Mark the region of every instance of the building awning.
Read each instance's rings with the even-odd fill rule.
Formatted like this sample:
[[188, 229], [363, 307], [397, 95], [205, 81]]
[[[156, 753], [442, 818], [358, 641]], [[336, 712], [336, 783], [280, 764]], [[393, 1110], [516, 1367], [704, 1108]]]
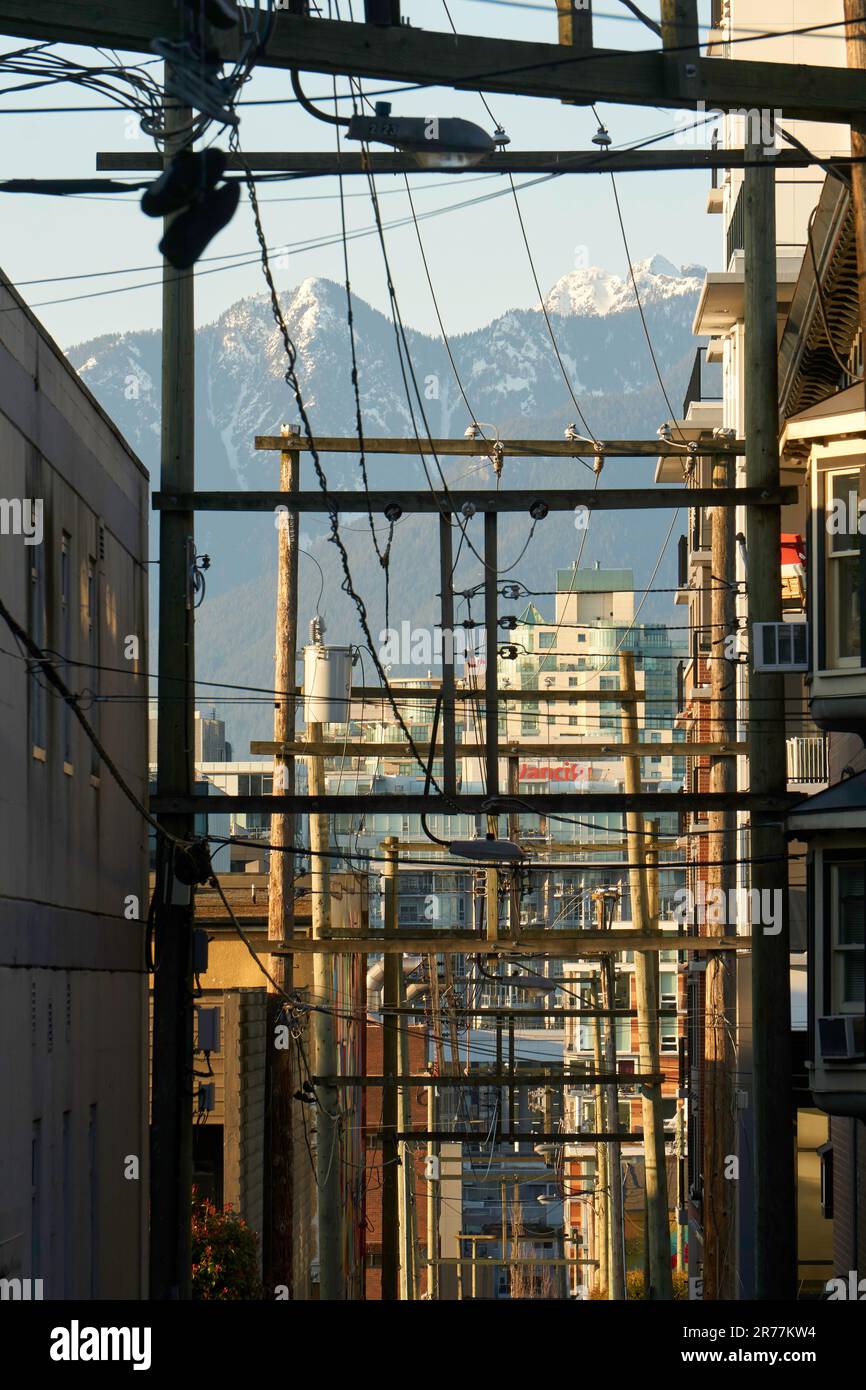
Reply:
[[866, 770], [840, 782], [796, 804], [789, 813], [787, 819], [787, 829], [801, 839], [825, 829], [866, 829]]
[[834, 393], [790, 418], [785, 423], [781, 438], [782, 451], [797, 443], [849, 437], [860, 438], [866, 436], [866, 396], [861, 382]]
[[[745, 277], [743, 260], [739, 258], [734, 271], [707, 273], [698, 302], [692, 328], [694, 336], [712, 336], [729, 331], [745, 318]], [[780, 316], [786, 316], [799, 275], [801, 258], [779, 257], [777, 261], [777, 311]]]

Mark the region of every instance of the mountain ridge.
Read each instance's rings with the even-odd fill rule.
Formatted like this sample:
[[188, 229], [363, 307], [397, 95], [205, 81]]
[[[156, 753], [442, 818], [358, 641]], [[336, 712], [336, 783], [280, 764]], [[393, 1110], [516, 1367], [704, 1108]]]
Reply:
[[[284, 378], [286, 360], [267, 294], [240, 298], [196, 332], [196, 475], [198, 488], [215, 490], [277, 487], [278, 457], [254, 449], [255, 434], [278, 434], [282, 423], [297, 423], [295, 400]], [[592, 267], [562, 276], [546, 298], [558, 292], [568, 312], [547, 309], [569, 384], [597, 438], [652, 437], [669, 412], [659, 389], [630, 282]], [[272, 686], [276, 533], [265, 516], [240, 513], [201, 513], [197, 519], [196, 548], [211, 555], [207, 599], [197, 614], [197, 663], [200, 679]], [[552, 347], [545, 318], [539, 307], [508, 310], [482, 326], [449, 338], [451, 351], [476, 419], [497, 426], [501, 437], [561, 438], [576, 409]], [[353, 312], [365, 436], [433, 437], [461, 437], [472, 420], [442, 341], [407, 325], [405, 333], [421, 399], [407, 404], [392, 320], [356, 295]], [[356, 425], [344, 286], [324, 277], [309, 276], [279, 296], [298, 354], [298, 374], [315, 435], [354, 436]], [[66, 355], [157, 479], [160, 442], [160, 333], [127, 331], [72, 345]], [[418, 555], [436, 556], [429, 517], [405, 517], [396, 525], [387, 575], [370, 544], [369, 524], [360, 495], [358, 515], [340, 518], [356, 588], [367, 604], [374, 641], [385, 624], [385, 581], [389, 581], [391, 619], [409, 617], [416, 627], [435, 624], [439, 576], [418, 565]], [[678, 271], [663, 257], [651, 257], [634, 267], [644, 314], [671, 401], [678, 402], [695, 356], [691, 325], [701, 282], [696, 266]], [[512, 567], [529, 536], [530, 520], [516, 513], [500, 519], [500, 553], [508, 574], [533, 590], [550, 591], [555, 571], [574, 560], [582, 539], [571, 514], [552, 513], [536, 530], [523, 558]], [[670, 513], [594, 514], [581, 563], [609, 563], [628, 554], [638, 585], [648, 579], [670, 522]], [[362, 642], [354, 605], [341, 587], [343, 577], [325, 516], [301, 517], [301, 543], [322, 566], [329, 642]], [[592, 487], [594, 475], [578, 460], [506, 460], [501, 486]], [[424, 488], [429, 482], [418, 456], [368, 456], [369, 487]], [[439, 471], [463, 488], [496, 486], [491, 466], [485, 458], [427, 459], [428, 479], [441, 488]], [[270, 738], [271, 705], [233, 707], [229, 734], [241, 752], [248, 737]], [[648, 461], [607, 461], [599, 486], [641, 486], [652, 479]], [[361, 489], [357, 451], [321, 458], [330, 487]], [[316, 606], [319, 582], [315, 565], [301, 557], [300, 634]], [[458, 591], [477, 583], [479, 564], [465, 543], [454, 580]], [[581, 292], [588, 286], [603, 296], [604, 313], [582, 308]], [[301, 488], [318, 486], [309, 455], [301, 454]], [[674, 546], [670, 544], [656, 583], [672, 583]], [[375, 518], [381, 550], [387, 542], [387, 523]], [[650, 597], [641, 617], [656, 615], [660, 607]], [[480, 551], [480, 527], [468, 534]], [[535, 600], [552, 613], [552, 597]], [[477, 600], [471, 600], [471, 617], [480, 617]]]

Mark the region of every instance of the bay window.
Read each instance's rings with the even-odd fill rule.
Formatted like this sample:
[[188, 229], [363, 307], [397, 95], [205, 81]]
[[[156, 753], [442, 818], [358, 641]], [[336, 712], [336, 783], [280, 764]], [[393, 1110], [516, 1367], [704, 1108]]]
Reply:
[[861, 666], [860, 598], [860, 540], [858, 524], [859, 471], [847, 469], [826, 475], [826, 511], [828, 532], [826, 556], [827, 616], [827, 654], [832, 667]]

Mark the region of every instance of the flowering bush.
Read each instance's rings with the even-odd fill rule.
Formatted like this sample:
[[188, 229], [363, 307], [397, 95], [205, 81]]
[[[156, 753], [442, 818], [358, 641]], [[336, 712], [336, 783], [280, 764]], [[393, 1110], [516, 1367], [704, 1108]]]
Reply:
[[[628, 1271], [626, 1275], [627, 1293], [627, 1300], [645, 1300], [644, 1279], [642, 1271]], [[672, 1275], [673, 1293], [674, 1300], [688, 1300], [688, 1278], [686, 1274], [674, 1271]], [[607, 1300], [607, 1290], [597, 1288], [592, 1290], [589, 1296], [591, 1300]]]
[[199, 1197], [194, 1190], [192, 1216], [192, 1297], [197, 1300], [255, 1300], [264, 1297], [258, 1271], [257, 1236], [230, 1207], [220, 1209], [208, 1199]]

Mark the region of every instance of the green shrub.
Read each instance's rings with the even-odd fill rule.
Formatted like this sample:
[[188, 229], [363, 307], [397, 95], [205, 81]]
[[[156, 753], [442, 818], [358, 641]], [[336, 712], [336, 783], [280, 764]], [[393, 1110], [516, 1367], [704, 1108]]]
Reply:
[[[626, 1276], [627, 1294], [628, 1300], [641, 1300], [645, 1299], [644, 1278], [642, 1271], [629, 1271]], [[674, 1300], [688, 1300], [688, 1276], [684, 1273], [679, 1273], [674, 1271], [672, 1275], [673, 1291]], [[607, 1290], [592, 1290], [589, 1296], [591, 1300], [607, 1300]]]
[[199, 1197], [194, 1190], [192, 1214], [192, 1295], [194, 1300], [257, 1300], [264, 1296], [258, 1271], [257, 1236], [230, 1207], [219, 1209], [209, 1199]]

